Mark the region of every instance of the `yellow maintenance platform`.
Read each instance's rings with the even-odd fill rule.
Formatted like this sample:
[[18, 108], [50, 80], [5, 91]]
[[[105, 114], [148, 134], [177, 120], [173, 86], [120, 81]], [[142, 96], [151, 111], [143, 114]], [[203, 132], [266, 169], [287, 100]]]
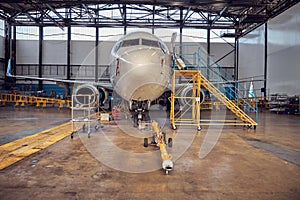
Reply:
[[[177, 125], [197, 126], [197, 130], [201, 130], [201, 125], [237, 125], [252, 126], [256, 127], [257, 122], [253, 120], [250, 116], [241, 109], [237, 103], [227, 98], [225, 94], [223, 93], [216, 87], [202, 74], [200, 70], [174, 70], [172, 78], [172, 91], [170, 100], [171, 102], [170, 120], [172, 128], [175, 129]], [[220, 104], [225, 105], [232, 113], [236, 115], [239, 120], [201, 120], [200, 115], [201, 106], [200, 105], [200, 94], [201, 86], [208, 90], [209, 92], [217, 98], [219, 102], [215, 106], [218, 111]], [[186, 104], [178, 111], [176, 111], [175, 106], [175, 101], [181, 98], [189, 99], [190, 105]], [[176, 77], [180, 77], [179, 76], [187, 78], [189, 80], [182, 87], [178, 88], [176, 86]], [[181, 96], [179, 95], [184, 88], [188, 86], [188, 85], [192, 85], [192, 96]], [[191, 111], [191, 115], [188, 115], [189, 111]]]

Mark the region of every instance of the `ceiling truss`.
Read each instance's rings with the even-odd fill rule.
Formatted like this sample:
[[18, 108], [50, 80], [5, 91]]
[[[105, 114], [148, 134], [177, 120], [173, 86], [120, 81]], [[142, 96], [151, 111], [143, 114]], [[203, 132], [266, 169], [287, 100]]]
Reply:
[[131, 27], [154, 28], [176, 28], [180, 27], [185, 28], [212, 29], [233, 29], [235, 33], [234, 36], [239, 37], [251, 31], [271, 18], [279, 14], [285, 10], [299, 2], [299, 0], [246, 0], [242, 1], [232, 0], [215, 0], [211, 1], [207, 0], [191, 0], [187, 1], [179, 0], [166, 0], [162, 1], [152, 0], [113, 0], [109, 1], [89, 0], [74, 1], [66, 0], [6, 0], [0, 2], [0, 17], [11, 25], [22, 26], [58, 26], [62, 28], [68, 26], [105, 27]]

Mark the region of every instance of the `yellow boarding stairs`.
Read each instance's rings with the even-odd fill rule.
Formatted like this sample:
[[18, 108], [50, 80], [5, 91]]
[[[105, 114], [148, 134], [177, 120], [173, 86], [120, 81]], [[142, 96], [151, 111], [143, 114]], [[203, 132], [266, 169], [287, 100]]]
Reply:
[[[231, 100], [215, 86], [202, 74], [200, 70], [174, 70], [172, 85], [171, 106], [170, 121], [173, 128], [176, 129], [176, 125], [180, 124], [183, 125], [198, 125], [198, 130], [202, 130], [200, 126], [202, 124], [208, 125], [206, 123], [202, 123], [200, 117], [200, 105], [192, 105], [194, 114], [192, 114], [193, 118], [189, 122], [191, 123], [187, 123], [186, 119], [183, 119], [183, 115], [175, 119], [176, 114], [174, 108], [174, 102], [177, 97], [175, 89], [175, 76], [180, 74], [184, 76], [188, 75], [192, 75], [193, 79], [193, 87], [194, 93], [192, 98], [200, 97], [197, 91], [201, 88], [201, 85], [209, 91], [213, 95], [223, 104], [234, 114], [239, 118], [242, 122], [236, 120], [221, 120], [218, 122], [224, 122], [224, 125], [236, 125], [253, 126], [255, 130], [257, 123], [240, 108], [235, 102]], [[209, 123], [209, 125], [214, 125], [214, 123]], [[216, 123], [215, 125], [220, 125], [220, 123]], [[232, 121], [229, 124], [228, 121]]]
[[221, 102], [233, 113], [247, 125], [251, 126], [255, 126], [258, 124], [241, 109], [234, 103], [226, 97], [227, 96], [223, 93], [217, 88], [209, 81], [204, 77], [200, 71], [199, 71], [201, 78], [201, 84]]

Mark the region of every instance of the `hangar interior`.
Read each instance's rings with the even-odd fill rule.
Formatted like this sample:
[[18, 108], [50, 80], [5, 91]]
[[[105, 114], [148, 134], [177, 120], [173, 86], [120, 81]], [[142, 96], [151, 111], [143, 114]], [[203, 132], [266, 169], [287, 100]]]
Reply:
[[[1, 121], [0, 150], [1, 154], [0, 177], [0, 195], [7, 199], [40, 198], [73, 199], [136, 199], [140, 198], [185, 199], [299, 199], [300, 156], [299, 123], [300, 70], [298, 57], [300, 52], [300, 5], [297, 0], [195, 1], [118, 0], [108, 1], [85, 0], [78, 1], [45, 0], [29, 1], [0, 1], [0, 85]], [[119, 73], [112, 66], [111, 52], [117, 41], [125, 35], [137, 31], [142, 31], [155, 35], [163, 41], [173, 55], [172, 70], [176, 70], [176, 56], [180, 57], [187, 67], [197, 65], [204, 76], [213, 83], [212, 69], [218, 71], [222, 81], [228, 81], [219, 88], [230, 102], [236, 104], [238, 108], [229, 108], [233, 104], [219, 99], [205, 83], [204, 102], [198, 109], [197, 99], [192, 105], [192, 116], [198, 116], [197, 130], [192, 126], [184, 127], [183, 121], [176, 128], [170, 129], [170, 123], [179, 118], [171, 111], [176, 108], [176, 104], [154, 107], [161, 101], [172, 101], [172, 97], [165, 93], [155, 102], [149, 117], [164, 124], [157, 126], [152, 124], [137, 128], [119, 121], [118, 117], [131, 121], [130, 116], [113, 103], [119, 96], [102, 88], [100, 93], [103, 109], [110, 113], [108, 121], [95, 118], [97, 125], [91, 128], [95, 133], [90, 134], [90, 123], [81, 121], [73, 137], [74, 129], [73, 81], [94, 82], [105, 85], [110, 83], [112, 73]], [[156, 149], [143, 146], [143, 138], [150, 136], [149, 132], [164, 133], [170, 140], [161, 146], [158, 139]], [[172, 165], [169, 176], [160, 171], [162, 162], [167, 156], [172, 155]], [[236, 117], [243, 119], [244, 113], [255, 121], [240, 127]], [[110, 146], [108, 141], [122, 149], [135, 154], [122, 153]], [[231, 93], [239, 89], [239, 84], [243, 88], [241, 97]], [[184, 108], [179, 99], [181, 113], [190, 112]], [[174, 31], [177, 35], [174, 45], [171, 40]], [[12, 74], [23, 78], [9, 77], [9, 67]], [[176, 84], [184, 83], [185, 79], [180, 78]], [[245, 111], [249, 104], [253, 110]], [[88, 115], [87, 121], [96, 116]], [[195, 88], [193, 94], [200, 95]], [[50, 81], [57, 78], [64, 81]], [[86, 135], [85, 125], [89, 127]], [[229, 126], [224, 125], [229, 120]], [[103, 156], [101, 151], [109, 156]]]

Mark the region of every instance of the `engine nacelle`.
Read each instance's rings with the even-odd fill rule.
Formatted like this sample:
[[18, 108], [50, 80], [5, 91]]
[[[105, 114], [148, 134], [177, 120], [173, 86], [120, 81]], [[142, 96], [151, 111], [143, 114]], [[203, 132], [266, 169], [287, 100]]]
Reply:
[[106, 89], [102, 87], [98, 87], [98, 90], [100, 95], [99, 100], [100, 98], [100, 104], [103, 104], [107, 102], [108, 98], [109, 95], [107, 90]]
[[[192, 97], [193, 92], [193, 88], [192, 85], [189, 85], [183, 89], [180, 94], [180, 97]], [[185, 98], [179, 98], [179, 102], [181, 106], [188, 104], [191, 105], [191, 99]], [[202, 104], [203, 103], [205, 99], [205, 95], [203, 90], [201, 88], [200, 95], [200, 104]]]
[[99, 97], [99, 93], [98, 89], [94, 86], [89, 84], [81, 84], [83, 85], [79, 85], [73, 89], [73, 96], [74, 96], [73, 100], [73, 104], [77, 106], [90, 106], [98, 104]]

